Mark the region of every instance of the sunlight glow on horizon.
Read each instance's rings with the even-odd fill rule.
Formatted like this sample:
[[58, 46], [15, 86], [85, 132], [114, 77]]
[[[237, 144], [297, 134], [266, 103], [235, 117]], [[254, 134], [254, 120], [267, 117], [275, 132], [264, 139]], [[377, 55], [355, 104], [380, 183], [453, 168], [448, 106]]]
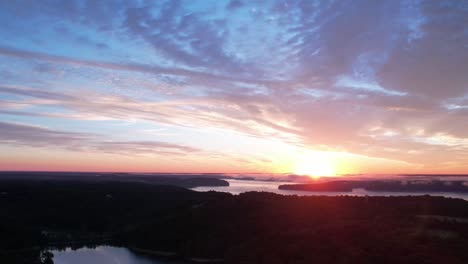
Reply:
[[328, 155], [320, 154], [310, 154], [298, 160], [296, 164], [295, 163], [294, 173], [298, 175], [305, 175], [314, 178], [326, 177], [335, 176], [337, 171], [336, 166], [332, 159]]

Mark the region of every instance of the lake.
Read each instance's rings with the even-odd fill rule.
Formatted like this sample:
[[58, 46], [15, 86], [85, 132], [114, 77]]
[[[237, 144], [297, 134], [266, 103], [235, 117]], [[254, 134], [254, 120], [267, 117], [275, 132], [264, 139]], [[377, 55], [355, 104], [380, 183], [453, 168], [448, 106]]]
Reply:
[[54, 264], [84, 264], [88, 263], [92, 264], [96, 263], [103, 264], [183, 264], [184, 262], [171, 261], [152, 258], [135, 253], [126, 248], [121, 247], [103, 246], [99, 246], [95, 248], [86, 248], [86, 247], [74, 250], [69, 248], [63, 251], [55, 250], [52, 251]]
[[409, 196], [424, 195], [441, 196], [468, 200], [468, 193], [437, 192], [382, 192], [368, 191], [364, 189], [355, 189], [351, 192], [310, 192], [306, 191], [284, 190], [278, 189], [278, 186], [284, 184], [297, 184], [292, 182], [261, 181], [227, 179], [230, 185], [225, 187], [201, 187], [193, 188], [192, 190], [204, 192], [209, 191], [213, 191], [226, 192], [236, 194], [252, 191], [263, 192], [270, 192], [285, 195], [315, 196], [319, 195], [332, 196], [348, 195], [355, 196]]

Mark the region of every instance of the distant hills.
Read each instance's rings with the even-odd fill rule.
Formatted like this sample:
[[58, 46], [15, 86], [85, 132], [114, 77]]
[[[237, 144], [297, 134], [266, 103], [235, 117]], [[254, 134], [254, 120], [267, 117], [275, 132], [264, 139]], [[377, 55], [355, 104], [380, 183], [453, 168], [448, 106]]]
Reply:
[[177, 186], [187, 188], [222, 186], [229, 186], [229, 182], [225, 180], [217, 178], [218, 175], [206, 174], [160, 174], [126, 173], [101, 173], [79, 172], [0, 172], [0, 181], [14, 180], [15, 181], [43, 181], [66, 182], [93, 182], [97, 183], [114, 182], [141, 183], [159, 185], [166, 185]]

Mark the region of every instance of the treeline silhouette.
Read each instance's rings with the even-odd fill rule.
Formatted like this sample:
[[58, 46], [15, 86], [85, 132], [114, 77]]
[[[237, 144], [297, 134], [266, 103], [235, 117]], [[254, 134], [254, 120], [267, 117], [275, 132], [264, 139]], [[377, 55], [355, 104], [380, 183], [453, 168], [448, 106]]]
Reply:
[[277, 188], [284, 190], [291, 190], [333, 192], [350, 192], [356, 188], [361, 188], [370, 191], [397, 192], [443, 192], [464, 193], [468, 193], [468, 182], [463, 180], [453, 180], [449, 181], [443, 180], [335, 180], [331, 181], [317, 183], [297, 184], [289, 184], [281, 185]]
[[132, 183], [136, 182], [141, 183], [177, 186], [187, 188], [193, 188], [203, 186], [229, 186], [229, 182], [225, 180], [220, 179], [221, 175], [213, 174], [173, 174], [151, 173], [102, 173], [80, 172], [19, 172], [0, 172], [0, 181], [31, 181], [38, 182], [45, 181], [68, 182], [86, 182], [105, 183], [109, 182]]
[[215, 192], [201, 193], [175, 186], [159, 185], [137, 182], [100, 182], [41, 180], [0, 180], [0, 263], [52, 263], [52, 257], [48, 249], [103, 244], [122, 246], [147, 253], [170, 255], [181, 259], [222, 261], [226, 263], [452, 263], [468, 263], [468, 202], [460, 199], [427, 196], [403, 197], [367, 197], [285, 196], [269, 193], [250, 192], [239, 195]]

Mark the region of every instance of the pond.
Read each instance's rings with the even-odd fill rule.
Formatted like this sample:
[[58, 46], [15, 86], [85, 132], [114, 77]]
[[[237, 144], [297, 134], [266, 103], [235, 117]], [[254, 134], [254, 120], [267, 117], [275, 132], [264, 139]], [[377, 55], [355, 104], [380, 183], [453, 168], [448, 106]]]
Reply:
[[99, 246], [94, 248], [89, 248], [85, 247], [77, 249], [68, 248], [65, 250], [54, 250], [50, 251], [54, 254], [53, 260], [55, 264], [131, 264], [183, 264], [187, 262], [175, 261], [157, 258], [154, 258], [136, 253], [124, 247], [103, 246]]

